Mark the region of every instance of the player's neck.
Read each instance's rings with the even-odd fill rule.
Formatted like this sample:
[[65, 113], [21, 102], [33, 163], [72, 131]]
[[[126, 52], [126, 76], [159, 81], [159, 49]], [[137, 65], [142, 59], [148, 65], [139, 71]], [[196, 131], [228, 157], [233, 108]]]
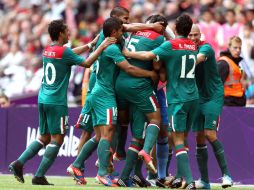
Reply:
[[52, 41], [51, 45], [54, 46], [63, 46], [65, 44], [60, 41]]

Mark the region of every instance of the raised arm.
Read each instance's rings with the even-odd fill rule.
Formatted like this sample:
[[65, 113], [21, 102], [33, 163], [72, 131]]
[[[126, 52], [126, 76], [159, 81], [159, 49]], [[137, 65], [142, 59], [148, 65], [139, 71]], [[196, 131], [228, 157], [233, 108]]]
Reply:
[[162, 26], [161, 22], [157, 22], [155, 23], [151, 23], [147, 24], [141, 23], [123, 24], [124, 28], [124, 31], [129, 32], [136, 32], [136, 31], [149, 29], [153, 30], [157, 32], [161, 32], [163, 30], [163, 26]]
[[109, 38], [106, 38], [90, 56], [79, 66], [88, 67], [90, 67], [97, 58], [99, 57], [103, 50], [111, 44], [115, 43], [116, 41], [116, 39], [111, 37], [107, 37]]
[[75, 52], [73, 53], [75, 53], [79, 55], [85, 52], [90, 50], [91, 48], [95, 46], [98, 40], [99, 36], [99, 33], [91, 42], [82, 46], [71, 49]]
[[143, 51], [135, 52], [131, 52], [126, 48], [124, 48], [122, 53], [123, 53], [124, 56], [131, 58], [142, 60], [152, 60], [156, 58], [156, 55], [150, 51]]

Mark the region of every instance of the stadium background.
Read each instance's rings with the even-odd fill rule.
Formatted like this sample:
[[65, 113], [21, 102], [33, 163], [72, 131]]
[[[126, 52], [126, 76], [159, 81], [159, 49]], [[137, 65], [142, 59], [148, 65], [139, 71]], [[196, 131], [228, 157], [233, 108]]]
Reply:
[[[0, 136], [2, 140], [0, 148], [0, 172], [7, 173], [7, 165], [25, 148], [38, 124], [37, 110], [35, 106], [37, 99], [37, 94], [43, 74], [41, 56], [42, 49], [50, 42], [47, 33], [47, 25], [51, 20], [60, 18], [65, 19], [71, 31], [71, 39], [70, 43], [72, 47], [78, 46], [88, 42], [94, 38], [100, 29], [104, 20], [108, 17], [111, 9], [118, 4], [126, 7], [130, 10], [131, 22], [143, 22], [146, 17], [154, 13], [163, 13], [171, 24], [182, 12], [188, 12], [196, 22], [217, 29], [203, 32], [203, 39], [210, 40], [218, 56], [220, 50], [224, 50], [227, 43], [220, 34], [221, 28], [225, 22], [225, 11], [229, 8], [236, 11], [236, 24], [240, 26], [239, 34], [242, 38], [246, 47], [249, 46], [254, 47], [254, 0], [182, 0], [178, 1], [162, 0], [152, 0], [148, 1], [138, 0], [113, 1], [77, 0], [0, 0], [0, 90], [13, 100], [11, 108], [5, 109], [0, 109]], [[254, 184], [254, 167], [253, 160], [254, 156], [253, 139], [254, 133], [253, 122], [254, 109], [250, 108], [225, 108], [223, 114], [220, 134], [220, 138], [223, 142], [232, 174], [235, 180], [242, 183], [249, 183]], [[83, 68], [74, 67], [69, 90], [69, 105], [80, 106], [81, 98], [82, 80], [84, 72]], [[55, 175], [65, 175], [65, 168], [73, 161], [75, 154], [70, 146], [62, 154], [48, 173]], [[254, 60], [250, 58], [247, 50], [243, 48], [242, 56], [248, 61], [248, 84], [252, 83], [254, 75]], [[80, 107], [70, 109], [71, 117], [71, 125], [73, 125], [80, 111]], [[197, 169], [195, 161], [195, 151], [193, 147], [190, 154], [194, 175], [197, 178]], [[26, 167], [26, 172], [31, 173], [38, 164], [39, 156]], [[211, 181], [218, 182], [216, 177], [220, 176], [218, 169], [211, 169]], [[94, 156], [87, 165], [91, 168], [91, 176], [95, 175]], [[210, 168], [217, 168], [215, 160], [212, 155], [210, 161]], [[211, 12], [212, 19], [208, 24], [205, 17], [207, 12]], [[75, 137], [79, 137], [79, 131], [74, 129]], [[245, 27], [248, 22], [252, 23], [252, 28]], [[191, 139], [190, 148], [194, 146], [192, 137]], [[250, 32], [248, 39], [245, 33]], [[24, 103], [30, 105], [24, 107]], [[208, 34], [212, 31], [217, 33]]]

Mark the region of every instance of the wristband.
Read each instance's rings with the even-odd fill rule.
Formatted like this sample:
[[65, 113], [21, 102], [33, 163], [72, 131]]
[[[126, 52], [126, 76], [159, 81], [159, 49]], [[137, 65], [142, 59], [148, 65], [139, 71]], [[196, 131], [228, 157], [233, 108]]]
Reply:
[[87, 44], [87, 45], [90, 50], [92, 48], [92, 44], [90, 43]]

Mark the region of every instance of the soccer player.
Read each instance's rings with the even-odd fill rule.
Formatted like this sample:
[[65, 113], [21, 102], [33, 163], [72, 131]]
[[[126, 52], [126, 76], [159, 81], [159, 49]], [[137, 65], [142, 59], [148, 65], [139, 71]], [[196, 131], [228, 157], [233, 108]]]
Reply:
[[195, 189], [195, 185], [190, 168], [189, 163], [188, 155], [185, 148], [184, 143], [185, 138], [184, 133], [192, 126], [198, 107], [198, 92], [195, 79], [195, 69], [197, 50], [196, 45], [192, 41], [187, 38], [192, 26], [192, 19], [186, 13], [176, 18], [175, 25], [177, 35], [176, 39], [165, 42], [157, 48], [151, 51], [137, 52], [131, 52], [125, 51], [125, 55], [128, 57], [144, 60], [150, 60], [155, 59], [160, 60], [165, 63], [167, 82], [167, 92], [168, 112], [170, 120], [170, 125], [173, 131], [173, 140], [176, 151], [177, 165], [177, 171], [185, 177], [187, 182], [186, 189]]
[[[140, 117], [141, 122], [135, 121], [131, 125], [133, 138], [130, 146], [128, 149], [126, 161], [124, 169], [120, 178], [117, 183], [122, 186], [128, 186], [128, 182], [130, 174], [135, 163], [137, 161], [138, 155], [144, 158], [150, 169], [152, 169], [154, 173], [156, 173], [154, 165], [150, 166], [152, 162], [149, 154], [157, 138], [159, 129], [160, 121], [160, 114], [153, 86], [151, 85], [152, 81], [147, 78], [139, 78], [131, 76], [122, 70], [121, 70], [117, 78], [116, 83], [116, 92], [118, 101], [118, 105], [120, 120], [120, 124], [122, 128], [123, 123], [128, 126], [128, 119], [122, 122], [128, 114], [128, 109], [132, 110], [138, 110], [142, 113], [147, 115], [150, 122], [146, 129], [146, 136], [144, 146], [144, 151], [142, 151], [144, 138], [143, 132], [146, 122], [146, 118]], [[131, 36], [128, 42], [127, 46], [131, 51], [150, 50], [154, 49], [154, 47], [157, 47], [164, 42], [164, 38], [163, 33], [167, 25], [167, 20], [163, 16], [159, 15], [153, 15], [149, 17], [150, 23], [161, 22], [164, 27], [160, 34], [152, 30], [141, 30], [131, 34]], [[152, 61], [142, 61], [133, 59], [129, 59], [130, 64], [144, 69], [149, 71], [153, 69]], [[141, 175], [141, 170], [136, 175], [141, 178], [144, 178]], [[145, 151], [145, 155], [141, 152]], [[130, 113], [131, 116], [135, 113]], [[133, 118], [137, 118], [135, 115]]]
[[53, 163], [63, 142], [65, 133], [68, 128], [68, 117], [67, 96], [67, 92], [72, 65], [79, 65], [85, 67], [89, 67], [98, 57], [104, 48], [105, 48], [110, 44], [115, 42], [115, 39], [109, 38], [104, 41], [97, 49], [92, 56], [85, 60], [82, 56], [77, 55], [89, 49], [88, 45], [83, 46], [73, 49], [63, 46], [69, 41], [69, 30], [66, 24], [61, 20], [53, 20], [48, 27], [48, 32], [52, 41], [52, 44], [46, 47], [43, 52], [43, 59], [44, 75], [38, 97], [39, 125], [40, 135], [38, 139], [31, 143], [18, 159], [9, 165], [9, 169], [20, 182], [24, 183], [23, 172], [23, 165], [30, 159], [35, 156], [42, 147], [48, 145], [43, 156], [42, 160], [36, 173], [32, 180], [32, 185], [50, 185], [44, 175]]
[[[93, 130], [93, 125], [91, 113], [91, 92], [95, 84], [96, 80], [96, 71], [98, 60], [93, 64], [93, 69], [90, 78], [88, 90], [85, 104], [82, 110], [77, 122], [76, 127], [83, 129], [79, 144], [79, 148], [81, 148], [80, 153], [74, 162], [68, 167], [67, 172], [76, 178], [78, 183], [85, 184], [86, 182], [85, 180], [80, 181], [79, 179], [84, 179], [83, 169], [84, 167], [84, 161], [88, 159], [92, 153], [96, 150], [101, 136], [99, 130], [91, 140], [90, 137]], [[116, 18], [120, 19], [123, 23], [124, 32], [129, 31], [137, 31], [141, 29], [146, 29], [153, 28], [154, 30], [161, 31], [162, 26], [159, 22], [148, 24], [129, 24], [129, 11], [123, 7], [117, 6], [111, 11], [110, 16], [112, 18]], [[122, 130], [121, 129], [120, 137], [118, 145], [118, 152], [124, 152], [125, 143], [126, 139], [127, 132], [127, 128]], [[96, 44], [95, 49], [101, 44], [105, 37], [102, 30], [99, 35], [99, 38]], [[122, 36], [121, 45], [123, 46], [125, 38], [128, 38], [126, 33]], [[119, 160], [121, 156], [114, 154], [114, 159]], [[77, 170], [80, 169], [81, 173]]]
[[199, 90], [199, 111], [197, 117], [193, 126], [193, 131], [197, 132], [196, 136], [197, 150], [196, 156], [198, 164], [201, 177], [196, 183], [196, 188], [207, 189], [211, 188], [209, 183], [208, 170], [207, 163], [208, 165], [208, 153], [207, 149], [206, 140], [210, 143], [213, 149], [216, 158], [222, 173], [222, 187], [224, 188], [232, 186], [233, 182], [230, 176], [224, 154], [224, 150], [222, 144], [217, 138], [217, 132], [219, 128], [220, 116], [222, 109], [224, 101], [224, 90], [222, 82], [219, 74], [217, 68], [214, 50], [212, 49], [211, 45], [205, 42], [200, 40], [201, 34], [198, 26], [194, 24], [190, 33], [189, 37], [198, 47], [199, 52], [197, 58], [197, 63], [201, 63], [196, 67], [196, 80], [197, 86]]

